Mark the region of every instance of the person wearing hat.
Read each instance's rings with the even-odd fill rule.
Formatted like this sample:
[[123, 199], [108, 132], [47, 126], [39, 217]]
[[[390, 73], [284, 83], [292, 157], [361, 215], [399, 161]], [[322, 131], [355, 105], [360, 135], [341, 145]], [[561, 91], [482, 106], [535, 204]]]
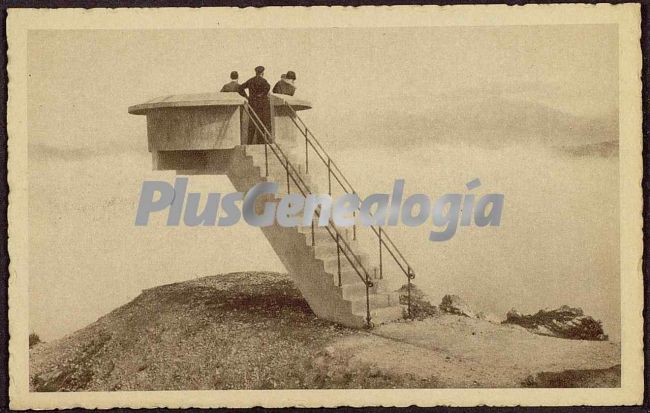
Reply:
[[272, 90], [273, 93], [282, 93], [281, 90], [282, 87], [285, 82], [286, 76], [287, 75], [283, 73], [281, 76], [280, 80], [275, 84]]
[[238, 72], [236, 71], [232, 71], [230, 75], [231, 82], [227, 83], [221, 88], [220, 92], [235, 92], [240, 94], [245, 97], [247, 97], [240, 90], [240, 86], [238, 82]]
[[[249, 91], [248, 101], [252, 109], [258, 116], [269, 132], [271, 132], [271, 113], [269, 96], [268, 95], [271, 88], [269, 83], [264, 78], [264, 66], [259, 66], [255, 68], [255, 76], [249, 79], [239, 86], [239, 93], [246, 97], [245, 89]], [[254, 123], [249, 120], [248, 135], [248, 144], [264, 144], [265, 140], [263, 136], [259, 136]]]
[[290, 71], [286, 74], [281, 76], [281, 80], [276, 83], [273, 89], [273, 93], [293, 96], [296, 88], [293, 84], [296, 78], [295, 72]]

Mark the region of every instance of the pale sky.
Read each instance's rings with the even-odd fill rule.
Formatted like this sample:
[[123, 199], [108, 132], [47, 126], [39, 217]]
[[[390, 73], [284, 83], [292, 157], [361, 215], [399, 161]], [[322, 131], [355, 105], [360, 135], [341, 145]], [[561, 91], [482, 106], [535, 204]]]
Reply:
[[[127, 107], [162, 95], [216, 91], [227, 81], [231, 70], [238, 70], [242, 81], [252, 75], [254, 67], [261, 64], [267, 68], [266, 77], [273, 85], [280, 74], [293, 69], [297, 74], [297, 95], [313, 102], [314, 108], [308, 115], [314, 130], [335, 142], [350, 134], [360, 143], [373, 138], [372, 127], [383, 130], [382, 122], [422, 122], [422, 129], [435, 129], [435, 135], [456, 134], [471, 135], [501, 125], [500, 115], [510, 119], [538, 117], [542, 125], [602, 124], [592, 141], [615, 140], [618, 104], [617, 37], [616, 25], [549, 25], [541, 26], [300, 29], [109, 31], [43, 31], [29, 33], [29, 58], [30, 143], [61, 147], [114, 149], [144, 147], [144, 118], [127, 114]], [[571, 142], [574, 126], [555, 131], [559, 138]], [[51, 130], [61, 133], [56, 143], [52, 142]]]

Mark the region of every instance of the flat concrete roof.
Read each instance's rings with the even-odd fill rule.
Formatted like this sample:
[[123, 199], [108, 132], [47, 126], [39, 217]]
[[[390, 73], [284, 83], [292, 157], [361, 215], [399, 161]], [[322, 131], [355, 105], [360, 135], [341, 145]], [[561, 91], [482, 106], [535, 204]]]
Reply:
[[[135, 115], [144, 115], [150, 110], [165, 108], [192, 107], [217, 106], [242, 106], [247, 100], [235, 92], [215, 92], [213, 93], [187, 94], [162, 96], [141, 104], [130, 106], [128, 112]], [[297, 111], [311, 108], [311, 103], [305, 100], [299, 99], [292, 96], [282, 95], [270, 94], [271, 100], [276, 107], [286, 102], [288, 103]]]

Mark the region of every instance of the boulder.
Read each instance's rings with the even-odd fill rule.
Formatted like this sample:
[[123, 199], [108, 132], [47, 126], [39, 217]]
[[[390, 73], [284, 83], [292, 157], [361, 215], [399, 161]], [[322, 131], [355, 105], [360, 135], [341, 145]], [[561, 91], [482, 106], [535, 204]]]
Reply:
[[506, 317], [506, 319], [508, 319], [521, 317], [525, 316], [523, 314], [519, 312], [514, 308], [511, 309], [511, 310], [507, 312]]
[[508, 312], [505, 320], [501, 324], [513, 324], [521, 326], [536, 334], [551, 336], [570, 339], [591, 340], [605, 341], [609, 337], [603, 333], [602, 322], [584, 314], [582, 308], [574, 308], [564, 305], [556, 309], [547, 309], [541, 310], [533, 315], [524, 315], [513, 309]]
[[459, 296], [455, 295], [445, 295], [439, 307], [441, 311], [446, 312], [452, 314], [460, 315], [472, 318], [476, 318], [475, 314], [468, 304], [462, 300]]
[[[438, 308], [430, 302], [430, 300], [426, 293], [419, 289], [415, 284], [411, 283], [411, 291], [410, 295], [411, 305], [411, 318], [421, 320], [439, 314]], [[405, 284], [396, 291], [399, 293], [399, 301], [401, 305], [406, 305], [408, 301], [408, 284]], [[405, 317], [408, 316], [405, 308]]]
[[491, 313], [480, 312], [476, 314], [476, 318], [482, 320], [487, 321], [494, 324], [500, 324], [502, 320], [492, 313]]

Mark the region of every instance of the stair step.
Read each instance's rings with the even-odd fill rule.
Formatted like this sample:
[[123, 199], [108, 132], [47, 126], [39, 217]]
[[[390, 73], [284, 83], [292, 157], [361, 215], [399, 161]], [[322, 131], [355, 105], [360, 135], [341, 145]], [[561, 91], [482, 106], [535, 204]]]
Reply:
[[[281, 193], [286, 194], [286, 181], [287, 179], [285, 167], [272, 153], [269, 153], [268, 164], [268, 176], [266, 176], [266, 159], [265, 161], [263, 146], [259, 148], [255, 147], [251, 149], [247, 146], [246, 153], [254, 166], [260, 169], [260, 175], [268, 181], [272, 181], [279, 184], [279, 190], [284, 191]], [[297, 171], [305, 185], [311, 190], [311, 193], [320, 193], [316, 184], [311, 174], [307, 173], [305, 167], [301, 162], [297, 162], [289, 155], [289, 161]], [[293, 189], [297, 185], [290, 177], [290, 185]]]
[[[352, 283], [348, 284], [344, 284], [340, 287], [341, 289], [343, 298], [349, 301], [357, 300], [362, 298], [365, 299], [366, 293], [366, 287], [364, 283], [357, 277], [357, 282]], [[378, 282], [374, 281], [374, 286], [369, 288], [369, 294], [376, 294], [379, 288]]]
[[[269, 178], [273, 178], [277, 183], [286, 182], [286, 172], [284, 166], [278, 165], [270, 165], [269, 170]], [[313, 183], [313, 177], [302, 169], [296, 168], [301, 179], [307, 183]], [[266, 168], [265, 164], [259, 165], [257, 163], [253, 162], [255, 166], [260, 168], [262, 174], [266, 175]], [[290, 179], [293, 186], [293, 180], [291, 179], [291, 175], [294, 175], [295, 170], [291, 170], [292, 174], [291, 173]]]
[[[283, 170], [282, 173], [273, 173], [273, 171], [270, 171], [268, 176], [265, 175], [265, 167], [263, 166], [254, 165], [253, 167], [259, 171], [259, 175], [261, 179], [267, 182], [274, 182], [278, 184], [278, 192], [283, 191], [286, 195], [287, 188], [286, 179], [286, 175]], [[301, 181], [296, 178], [296, 179], [301, 185], [304, 190], [306, 185], [311, 191], [311, 193], [319, 193], [317, 190], [317, 185], [313, 183], [309, 175], [306, 176], [302, 175], [299, 177], [303, 180]], [[290, 189], [293, 194], [298, 187], [293, 178], [290, 175]]]
[[[334, 235], [335, 233], [331, 226], [329, 232], [326, 226], [318, 226], [318, 217], [315, 217], [314, 220], [315, 224], [314, 225], [315, 239], [330, 239], [335, 240], [330, 234], [330, 230]], [[353, 233], [352, 228], [346, 227], [337, 227], [339, 233], [341, 237], [345, 239], [349, 243], [353, 242]], [[298, 232], [308, 235], [311, 240], [311, 235], [312, 227], [309, 225], [305, 226], [298, 226]]]
[[[349, 255], [350, 262], [348, 259], [342, 252], [340, 258], [340, 263], [342, 271], [346, 271], [348, 269], [352, 269], [353, 263], [355, 267], [359, 265], [359, 261], [361, 266], [365, 267], [371, 277], [373, 275], [369, 264], [369, 260], [368, 256], [362, 253], [356, 253], [357, 260], [351, 255]], [[336, 254], [330, 256], [320, 257], [316, 257], [324, 262], [324, 266], [326, 271], [331, 272], [338, 272], [338, 266], [339, 260]]]
[[287, 189], [286, 177], [282, 177], [281, 179], [275, 179], [272, 175], [265, 177], [262, 169], [259, 173], [262, 182], [274, 182], [278, 185], [275, 197], [279, 200], [288, 194], [298, 194], [306, 198], [310, 194], [319, 194], [317, 187], [308, 180], [304, 180], [304, 186], [302, 182], [299, 187], [292, 179], [290, 182], [290, 190]]
[[[324, 227], [320, 227], [314, 226], [314, 235], [315, 245], [317, 246], [322, 244], [327, 245], [331, 242], [335, 247], [336, 243], [335, 239], [336, 233], [330, 227], [331, 233]], [[311, 246], [311, 226], [305, 227], [298, 227], [298, 232], [304, 234], [306, 238], [306, 243]], [[339, 229], [342, 236], [345, 236], [345, 233]]]
[[307, 183], [307, 187], [302, 186], [298, 188], [292, 181], [290, 191], [287, 191], [286, 181], [278, 182], [279, 186], [276, 192], [276, 196], [279, 200], [289, 194], [297, 194], [301, 196], [306, 198], [309, 194], [314, 193], [318, 193]]
[[[365, 266], [369, 263], [369, 259], [368, 255], [363, 252], [345, 249], [342, 248], [340, 253], [337, 255], [336, 249], [317, 255], [316, 257], [321, 260], [328, 264], [337, 265], [339, 258], [341, 263], [350, 263], [350, 261], [355, 264], [360, 263]], [[336, 245], [335, 241], [332, 241], [332, 244]]]
[[[355, 270], [349, 267], [348, 267], [341, 271], [341, 282], [342, 286], [346, 285], [351, 284], [363, 283], [363, 280]], [[332, 276], [333, 283], [338, 286], [339, 278], [337, 268], [332, 271], [328, 271]], [[363, 275], [363, 271], [360, 269], [361, 274]]]
[[[380, 293], [378, 294], [373, 294], [369, 295], [369, 299], [370, 307], [371, 311], [377, 309], [388, 307], [397, 306], [399, 305], [399, 293]], [[366, 311], [366, 297], [364, 296], [357, 299], [351, 301], [352, 305], [352, 312], [356, 314], [361, 313]]]
[[[267, 161], [265, 157], [263, 146], [260, 148], [251, 149], [247, 147], [246, 153], [257, 167], [261, 167], [265, 173]], [[280, 174], [286, 174], [284, 164], [284, 160], [281, 162], [269, 148], [268, 155], [269, 174], [273, 173]], [[302, 175], [306, 174], [306, 169], [304, 164], [304, 160], [298, 161], [295, 157], [288, 153], [289, 163]]]
[[[386, 323], [398, 320], [404, 318], [404, 308], [400, 305], [392, 306], [371, 310], [371, 323], [375, 326]], [[355, 314], [365, 318], [366, 314], [365, 307], [363, 312]]]
[[[362, 282], [360, 278], [357, 275], [357, 281], [355, 282], [341, 285], [341, 296], [348, 301], [358, 300], [360, 298], [366, 299], [366, 284]], [[395, 292], [387, 290], [383, 280], [372, 280], [373, 286], [367, 289], [370, 294], [391, 294]], [[399, 301], [399, 292], [397, 297], [391, 296], [391, 303]], [[337, 283], [338, 281], [338, 275], [337, 277]]]
[[[333, 255], [337, 254], [337, 246], [336, 242], [332, 239], [332, 242], [322, 243], [316, 244], [314, 247], [315, 253], [318, 258], [320, 256]], [[361, 253], [360, 247], [357, 241], [347, 241], [346, 239], [347, 245], [356, 253]], [[345, 248], [342, 244], [340, 248]], [[308, 241], [311, 241], [310, 237]]]

